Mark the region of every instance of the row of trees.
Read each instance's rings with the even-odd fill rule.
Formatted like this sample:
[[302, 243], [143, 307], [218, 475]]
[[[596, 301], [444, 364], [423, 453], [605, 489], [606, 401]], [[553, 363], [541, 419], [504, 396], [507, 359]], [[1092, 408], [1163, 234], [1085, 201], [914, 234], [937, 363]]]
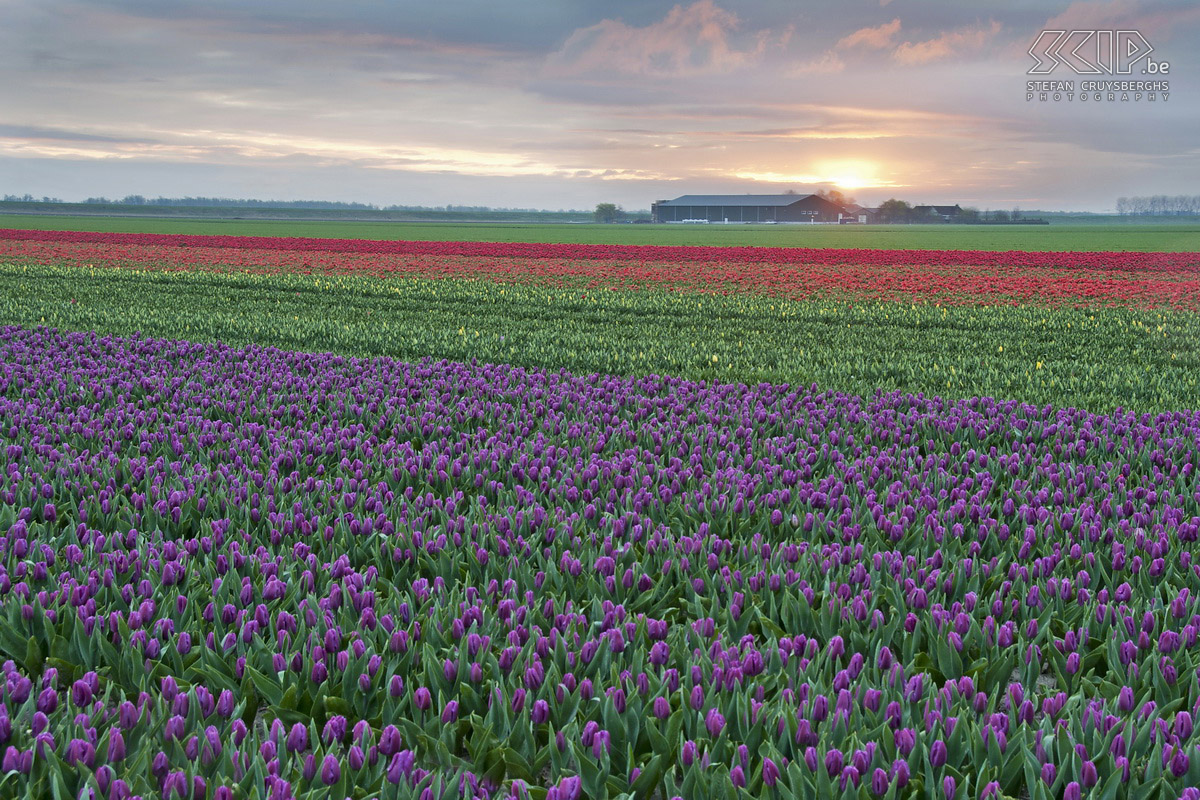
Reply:
[[[473, 205], [448, 205], [442, 206], [396, 205], [380, 206], [373, 204], [354, 202], [307, 200], [275, 200], [241, 199], [214, 197], [148, 197], [140, 195], [128, 195], [122, 198], [88, 197], [83, 203], [90, 205], [155, 206], [174, 207], [267, 208], [294, 209], [412, 211], [539, 213], [544, 209], [496, 207]], [[6, 194], [2, 197], [3, 202], [40, 203], [65, 203], [60, 197]], [[558, 213], [587, 213], [571, 209], [558, 209]]]
[[3, 196], [3, 202], [44, 203], [62, 203], [63, 201], [59, 198], [44, 196], [40, 198], [35, 197], [27, 193], [24, 195], [7, 194]]
[[342, 210], [425, 211], [470, 212], [477, 213], [494, 212], [512, 212], [535, 213], [542, 209], [524, 208], [497, 208], [479, 205], [459, 205], [451, 204], [443, 206], [399, 205], [380, 206], [375, 204], [356, 202], [310, 200], [269, 200], [210, 197], [193, 197], [173, 198], [163, 197], [149, 198], [139, 195], [129, 195], [120, 199], [97, 197], [88, 198], [84, 203], [142, 206], [201, 207], [269, 208]]
[[1119, 197], [1116, 204], [1116, 209], [1119, 214], [1126, 215], [1195, 215], [1200, 214], [1200, 195], [1153, 195], [1151, 196]]
[[[917, 209], [907, 202], [892, 198], [880, 204], [878, 211], [879, 222], [890, 223], [930, 223], [942, 221], [940, 216], [931, 208]], [[978, 209], [970, 208], [961, 209], [955, 220], [956, 222], [973, 223], [981, 221], [982, 217]], [[1003, 220], [999, 217], [993, 217], [994, 221], [1009, 221], [1010, 217], [1007, 212], [1000, 211], [991, 213], [1003, 216]], [[1013, 209], [1013, 218], [1018, 217], [1020, 213], [1019, 209]]]
[[594, 215], [595, 221], [599, 223], [613, 223], [624, 219], [625, 213], [622, 207], [613, 203], [600, 203], [595, 206]]
[[[879, 208], [878, 217], [879, 221], [885, 223], [907, 223], [914, 224], [943, 222], [942, 218], [931, 208], [918, 209], [904, 201], [893, 198], [882, 203]], [[957, 224], [1013, 223], [1044, 222], [1044, 220], [1025, 216], [1019, 207], [1014, 207], [1011, 211], [1000, 209], [994, 210], [988, 209], [982, 211], [973, 207], [961, 208], [950, 221]]]
[[83, 203], [91, 205], [162, 206], [173, 207], [214, 207], [261, 208], [334, 209], [357, 210], [376, 210], [376, 206], [369, 204], [350, 202], [306, 200], [294, 201], [286, 201], [224, 198], [218, 197], [185, 197], [179, 198], [161, 197], [148, 197], [134, 194], [118, 199], [100, 196], [87, 198]]

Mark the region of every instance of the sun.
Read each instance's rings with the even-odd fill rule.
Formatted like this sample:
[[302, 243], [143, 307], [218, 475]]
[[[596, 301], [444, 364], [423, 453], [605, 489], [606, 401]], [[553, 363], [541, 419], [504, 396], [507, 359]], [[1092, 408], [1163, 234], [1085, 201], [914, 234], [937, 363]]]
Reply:
[[815, 173], [821, 178], [818, 182], [831, 183], [840, 188], [853, 190], [880, 186], [888, 183], [879, 178], [879, 170], [878, 165], [870, 161], [855, 159], [846, 159], [822, 162], [817, 163]]
[[847, 190], [853, 190], [894, 186], [894, 182], [880, 176], [880, 167], [876, 162], [859, 159], [837, 159], [817, 162], [811, 165], [811, 170], [788, 172], [764, 170], [741, 170], [734, 173], [736, 177], [749, 180], [777, 183], [800, 184], [824, 184]]

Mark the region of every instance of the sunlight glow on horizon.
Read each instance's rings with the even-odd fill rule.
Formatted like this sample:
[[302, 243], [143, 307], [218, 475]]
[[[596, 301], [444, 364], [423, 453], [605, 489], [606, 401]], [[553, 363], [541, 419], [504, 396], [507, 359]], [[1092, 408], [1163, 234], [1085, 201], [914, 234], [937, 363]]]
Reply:
[[773, 183], [806, 184], [825, 184], [848, 190], [897, 187], [904, 184], [880, 177], [878, 165], [874, 162], [857, 159], [842, 159], [815, 163], [813, 172], [786, 173], [774, 171], [740, 170], [734, 172], [733, 176], [742, 179]]

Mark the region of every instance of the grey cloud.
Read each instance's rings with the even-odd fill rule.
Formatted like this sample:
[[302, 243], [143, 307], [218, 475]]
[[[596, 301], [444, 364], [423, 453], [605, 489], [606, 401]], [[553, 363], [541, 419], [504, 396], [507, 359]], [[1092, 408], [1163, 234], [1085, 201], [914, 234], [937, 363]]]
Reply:
[[147, 138], [104, 135], [86, 133], [67, 129], [0, 123], [0, 138], [12, 138], [51, 141], [118, 144], [125, 145], [148, 144], [158, 144], [159, 140]]

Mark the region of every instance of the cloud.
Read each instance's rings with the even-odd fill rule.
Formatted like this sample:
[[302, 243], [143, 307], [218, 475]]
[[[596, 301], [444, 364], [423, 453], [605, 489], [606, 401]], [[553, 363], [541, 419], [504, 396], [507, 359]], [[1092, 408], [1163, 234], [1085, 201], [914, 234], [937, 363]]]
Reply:
[[839, 50], [857, 47], [864, 47], [872, 49], [884, 49], [891, 45], [894, 37], [899, 31], [901, 27], [901, 20], [897, 18], [890, 22], [876, 27], [866, 27], [855, 31], [839, 40], [836, 46]]
[[905, 42], [897, 47], [892, 57], [899, 63], [909, 65], [919, 65], [951, 57], [966, 52], [977, 51], [1003, 28], [998, 21], [992, 21], [986, 26], [974, 26], [946, 32], [935, 38], [915, 43]]
[[1053, 30], [1134, 29], [1148, 36], [1167, 37], [1200, 20], [1200, 8], [1193, 4], [1155, 9], [1143, 8], [1137, 0], [1113, 0], [1106, 2], [1095, 0], [1079, 0], [1046, 22], [1042, 29]]
[[[1181, 89], [1166, 105], [1030, 108], [1016, 86], [1030, 62], [1026, 50], [1049, 17], [1062, 27], [1139, 29], [1181, 76], [1191, 75], [1200, 47], [1200, 27], [1179, 23], [1200, 14], [1196, 0], [994, 3], [985, 15], [970, 5], [869, 2], [840, 8], [725, 0], [611, 0], [604, 4], [497, 4], [489, 0], [422, 6], [399, 16], [390, 4], [353, 4], [345, 9], [307, 0], [282, 4], [163, 4], [148, 0], [1, 0], [0, 73], [10, 77], [0, 118], [0, 175], [13, 192], [68, 197], [135, 194], [312, 197], [392, 203], [590, 206], [603, 199], [638, 208], [673, 192], [762, 191], [761, 182], [807, 179], [903, 186], [905, 200], [980, 202], [1001, 208], [1043, 194], [1049, 203], [1093, 207], [1125, 192], [1133, 181], [1155, 193], [1179, 193], [1200, 180], [1195, 136], [1200, 104]], [[905, 63], [943, 67], [933, 81]], [[979, 93], [998, 74], [1012, 90]], [[860, 190], [871, 201], [884, 199], [891, 187]]]
[[854, 49], [884, 50], [891, 46], [893, 39], [901, 27], [901, 20], [897, 18], [889, 22], [876, 27], [866, 27], [858, 29], [840, 39], [833, 47], [814, 58], [793, 64], [787, 73], [790, 77], [801, 77], [814, 74], [825, 75], [843, 72], [846, 68], [846, 64], [839, 52]]
[[[750, 46], [741, 48], [734, 40], [740, 22], [736, 15], [720, 8], [711, 0], [701, 0], [689, 6], [675, 5], [662, 20], [640, 27], [631, 26], [618, 19], [608, 19], [573, 32], [560, 49], [551, 55], [547, 62], [550, 72], [576, 74], [608, 74], [676, 76], [729, 72], [756, 62], [763, 53], [772, 37], [769, 31], [761, 31], [752, 36]], [[784, 42], [792, 31], [786, 29], [782, 34]]]
[[791, 76], [800, 76], [812, 74], [831, 74], [841, 72], [845, 69], [846, 65], [842, 58], [835, 51], [827, 51], [819, 57], [793, 65], [789, 71]]
[[153, 144], [157, 141], [153, 139], [97, 134], [61, 128], [30, 125], [8, 124], [0, 123], [0, 139], [14, 139], [44, 142], [50, 141], [119, 144]]
[[1094, 29], [1125, 24], [1134, 20], [1139, 4], [1134, 0], [1112, 0], [1112, 2], [1094, 2], [1090, 0], [1083, 0], [1073, 3], [1062, 12], [1047, 21], [1046, 29], [1063, 29], [1070, 30], [1076, 28]]

